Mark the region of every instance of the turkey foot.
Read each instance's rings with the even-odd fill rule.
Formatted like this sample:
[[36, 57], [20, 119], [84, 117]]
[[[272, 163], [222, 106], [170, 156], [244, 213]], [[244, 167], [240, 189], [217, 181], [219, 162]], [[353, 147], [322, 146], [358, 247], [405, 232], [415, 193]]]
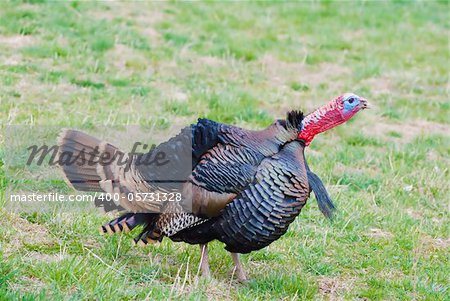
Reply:
[[241, 282], [245, 282], [248, 280], [240, 262], [239, 257], [239, 253], [231, 253], [232, 258], [235, 265], [233, 272], [235, 272], [238, 280]]

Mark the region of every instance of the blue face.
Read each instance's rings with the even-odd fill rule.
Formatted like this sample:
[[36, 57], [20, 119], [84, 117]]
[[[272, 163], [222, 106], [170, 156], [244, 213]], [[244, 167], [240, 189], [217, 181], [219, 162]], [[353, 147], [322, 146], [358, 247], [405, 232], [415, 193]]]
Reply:
[[343, 105], [344, 103], [344, 112], [347, 113], [352, 111], [360, 104], [360, 100], [358, 96], [353, 94], [350, 94], [344, 98]]

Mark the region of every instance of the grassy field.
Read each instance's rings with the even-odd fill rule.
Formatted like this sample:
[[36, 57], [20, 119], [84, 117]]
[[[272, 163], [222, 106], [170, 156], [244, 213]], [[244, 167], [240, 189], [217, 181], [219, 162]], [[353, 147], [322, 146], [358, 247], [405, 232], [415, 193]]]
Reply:
[[[336, 219], [331, 223], [321, 216], [313, 197], [284, 237], [262, 250], [241, 257], [252, 281], [244, 284], [231, 280], [232, 260], [221, 244], [212, 243], [210, 257], [214, 279], [208, 280], [198, 277], [199, 247], [164, 240], [160, 245], [141, 248], [130, 246], [131, 235], [105, 237], [98, 234], [98, 227], [111, 217], [98, 213], [70, 214], [12, 214], [0, 207], [0, 299], [45, 300], [51, 297], [57, 300], [173, 299], [318, 300], [354, 299], [369, 300], [449, 300], [450, 200], [450, 164], [449, 39], [448, 2], [312, 2], [273, 4], [139, 3], [131, 4], [82, 2], [58, 3], [25, 2], [0, 2], [0, 116], [2, 131], [9, 125], [76, 127], [156, 124], [163, 127], [194, 122], [200, 116], [249, 128], [263, 128], [292, 108], [310, 111], [338, 95], [351, 91], [367, 98], [375, 109], [358, 114], [351, 122], [317, 138], [306, 152], [311, 167], [324, 181], [338, 207]], [[0, 173], [0, 187], [3, 200], [8, 186], [14, 183], [2, 166]], [[2, 143], [1, 156], [7, 155]], [[55, 187], [64, 185], [61, 178]]]

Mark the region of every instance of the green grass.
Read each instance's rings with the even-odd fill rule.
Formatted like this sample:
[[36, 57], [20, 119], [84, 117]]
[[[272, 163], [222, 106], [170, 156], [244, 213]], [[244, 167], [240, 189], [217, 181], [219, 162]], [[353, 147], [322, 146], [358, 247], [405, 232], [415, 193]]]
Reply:
[[[232, 260], [220, 243], [213, 243], [210, 252], [213, 280], [198, 278], [199, 247], [164, 240], [160, 246], [141, 249], [130, 245], [131, 235], [104, 237], [97, 233], [98, 226], [111, 218], [101, 213], [29, 214], [12, 214], [0, 208], [0, 299], [45, 300], [49, 298], [70, 300], [161, 299], [196, 299], [290, 300], [295, 299], [448, 300], [450, 229], [448, 208], [450, 191], [450, 110], [449, 101], [448, 2], [391, 2], [211, 3], [126, 3], [13, 1], [0, 3], [0, 117], [2, 130], [13, 124], [39, 126], [92, 128], [98, 125], [138, 125], [163, 129], [193, 122], [200, 116], [249, 128], [262, 128], [291, 108], [310, 111], [337, 95], [351, 91], [366, 97], [375, 108], [359, 114], [354, 120], [317, 138], [307, 151], [308, 164], [323, 179], [338, 207], [336, 219], [330, 223], [322, 217], [314, 201], [310, 201], [285, 235], [266, 249], [243, 256], [243, 263], [251, 279], [246, 285], [230, 281]], [[67, 189], [58, 177], [48, 182], [14, 179], [0, 164], [0, 188], [3, 204], [7, 187], [13, 185], [38, 191]], [[0, 163], [7, 157], [6, 137], [1, 136]]]

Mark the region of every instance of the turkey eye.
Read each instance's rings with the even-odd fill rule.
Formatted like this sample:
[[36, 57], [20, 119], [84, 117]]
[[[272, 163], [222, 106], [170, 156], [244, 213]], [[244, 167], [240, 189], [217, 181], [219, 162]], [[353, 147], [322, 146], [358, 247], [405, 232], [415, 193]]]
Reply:
[[353, 98], [351, 98], [347, 101], [351, 104], [353, 103], [355, 99]]

